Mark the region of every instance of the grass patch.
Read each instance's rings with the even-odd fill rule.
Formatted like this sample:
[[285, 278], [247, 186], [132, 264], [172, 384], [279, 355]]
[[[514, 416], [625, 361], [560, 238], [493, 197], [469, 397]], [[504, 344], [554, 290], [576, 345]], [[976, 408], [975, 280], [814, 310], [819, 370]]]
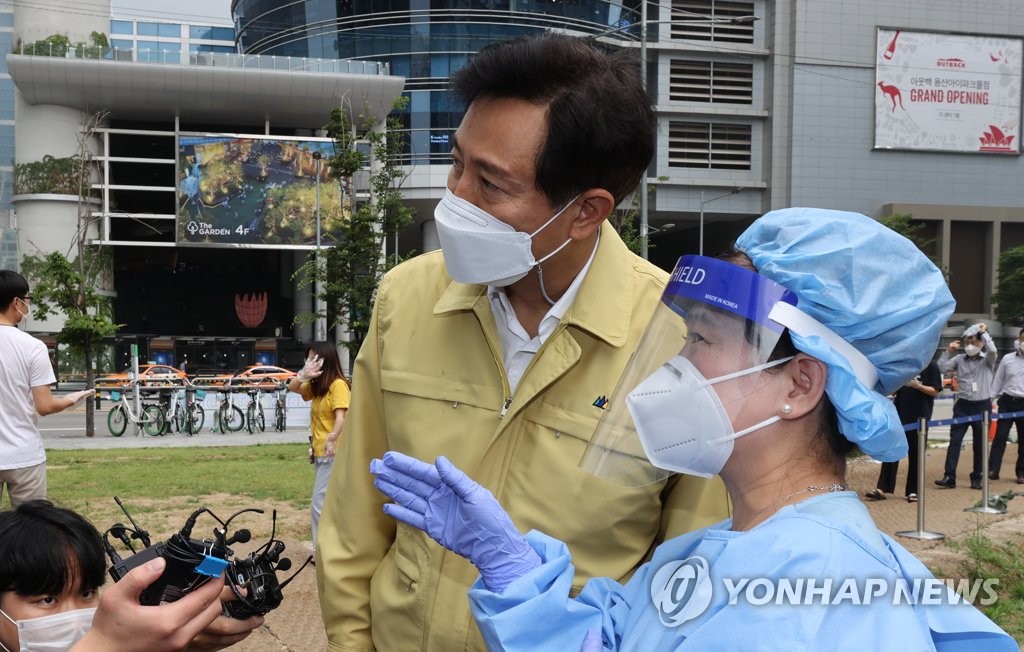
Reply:
[[255, 532], [266, 530], [269, 534], [271, 510], [278, 509], [278, 534], [309, 539], [308, 509], [314, 476], [313, 468], [307, 461], [307, 444], [274, 444], [232, 447], [166, 448], [95, 450], [51, 450], [47, 452], [48, 494], [54, 503], [73, 509], [89, 518], [102, 531], [116, 522], [126, 523], [126, 518], [112, 498], [117, 495], [141, 527], [150, 531], [155, 541], [177, 531], [191, 512], [200, 507], [207, 507], [224, 519], [240, 509], [254, 507], [266, 510], [266, 515], [245, 515], [245, 525]]
[[1021, 553], [1024, 535], [1014, 534], [1010, 540], [992, 541], [980, 527], [961, 542], [951, 541], [949, 546], [963, 555], [959, 571], [965, 579], [982, 580], [995, 579], [999, 582], [996, 592], [998, 599], [991, 605], [975, 605], [1017, 641], [1024, 641], [1024, 558]]

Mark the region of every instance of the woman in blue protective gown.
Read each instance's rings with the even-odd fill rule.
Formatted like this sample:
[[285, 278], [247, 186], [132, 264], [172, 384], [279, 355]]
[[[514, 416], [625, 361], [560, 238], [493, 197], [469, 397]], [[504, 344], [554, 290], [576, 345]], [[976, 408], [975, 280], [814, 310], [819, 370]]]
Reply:
[[[734, 505], [733, 519], [665, 541], [627, 583], [593, 577], [576, 595], [570, 551], [562, 543], [535, 530], [523, 536], [491, 493], [440, 457], [433, 465], [392, 452], [371, 463], [377, 487], [395, 501], [384, 510], [473, 562], [482, 575], [469, 594], [475, 618], [490, 648], [496, 650], [945, 650], [1020, 650], [1011, 638], [941, 582], [899, 544], [878, 530], [861, 501], [845, 486], [846, 455], [856, 448], [884, 462], [906, 456], [906, 439], [894, 407], [886, 397], [929, 363], [954, 303], [940, 271], [909, 241], [863, 215], [815, 209], [786, 209], [762, 216], [738, 238], [735, 250], [723, 258], [681, 257], [635, 356], [624, 373], [580, 465], [612, 483], [639, 485], [676, 473], [722, 476]], [[973, 600], [997, 599], [997, 584], [966, 584]]]

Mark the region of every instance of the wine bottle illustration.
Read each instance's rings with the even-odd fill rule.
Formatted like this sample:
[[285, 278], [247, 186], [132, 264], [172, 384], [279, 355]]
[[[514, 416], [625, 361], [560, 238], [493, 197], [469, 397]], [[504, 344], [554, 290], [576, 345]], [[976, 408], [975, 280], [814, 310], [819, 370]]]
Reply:
[[892, 39], [886, 48], [883, 53], [883, 58], [887, 60], [891, 60], [894, 55], [897, 40], [900, 34], [900, 31], [896, 31]]

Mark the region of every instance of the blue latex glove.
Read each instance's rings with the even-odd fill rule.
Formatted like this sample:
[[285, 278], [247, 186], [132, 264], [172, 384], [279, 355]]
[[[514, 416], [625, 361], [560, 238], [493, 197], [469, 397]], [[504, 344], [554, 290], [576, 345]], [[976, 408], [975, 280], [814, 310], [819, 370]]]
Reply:
[[426, 533], [444, 547], [466, 558], [477, 567], [488, 590], [500, 594], [508, 584], [542, 564], [541, 559], [516, 528], [511, 519], [491, 493], [466, 475], [443, 456], [432, 465], [394, 451], [371, 461], [370, 471], [376, 475], [374, 486], [395, 502], [383, 506], [385, 513]]

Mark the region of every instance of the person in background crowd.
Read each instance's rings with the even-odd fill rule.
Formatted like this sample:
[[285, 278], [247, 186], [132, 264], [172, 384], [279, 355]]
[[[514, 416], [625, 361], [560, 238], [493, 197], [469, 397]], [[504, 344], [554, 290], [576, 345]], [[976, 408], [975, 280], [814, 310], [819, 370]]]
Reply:
[[308, 349], [304, 367], [288, 383], [288, 391], [300, 394], [305, 401], [310, 402], [311, 460], [315, 467], [315, 475], [311, 501], [311, 519], [312, 539], [315, 544], [323, 504], [345, 418], [351, 399], [349, 386], [344, 377], [336, 347], [331, 342], [315, 342]]
[[[897, 390], [894, 396], [894, 403], [902, 425], [914, 424], [914, 428], [906, 431], [909, 448], [905, 495], [908, 502], [917, 502], [919, 432], [918, 425], [921, 418], [927, 420], [931, 419], [935, 398], [941, 391], [942, 377], [936, 362], [932, 361], [920, 373]], [[865, 493], [865, 497], [870, 500], [882, 500], [886, 498], [885, 493], [894, 493], [896, 484], [899, 461], [882, 463], [876, 488]]]
[[26, 501], [47, 498], [46, 455], [37, 426], [37, 417], [61, 412], [94, 393], [91, 389], [55, 396], [50, 387], [56, 380], [46, 346], [43, 342], [20, 330], [17, 325], [31, 313], [31, 297], [27, 280], [15, 271], [0, 269], [0, 500], [6, 487], [12, 507]]
[[[963, 352], [959, 352], [961, 342], [953, 340], [937, 361], [941, 373], [956, 372], [958, 381], [958, 395], [953, 408], [953, 418], [983, 415], [991, 410], [991, 385], [997, 362], [997, 352], [995, 344], [987, 330], [987, 324], [980, 323], [967, 328], [963, 335]], [[972, 432], [973, 466], [970, 476], [970, 486], [974, 489], [981, 489], [983, 424], [978, 421], [950, 425], [950, 441], [947, 451], [943, 478], [935, 481], [936, 485], [945, 488], [956, 488], [956, 473], [963, 440], [969, 425]]]
[[[997, 397], [997, 408], [999, 413], [1011, 413], [1024, 412], [1024, 349], [1024, 327], [1014, 342], [1014, 351], [1005, 355], [1000, 361], [992, 385], [992, 396]], [[989, 462], [990, 479], [999, 480], [1003, 456], [1011, 427], [1016, 424], [1018, 452], [1015, 467], [1017, 484], [1024, 484], [1024, 415], [1012, 418], [1000, 419], [997, 423], [995, 436], [991, 446]]]

